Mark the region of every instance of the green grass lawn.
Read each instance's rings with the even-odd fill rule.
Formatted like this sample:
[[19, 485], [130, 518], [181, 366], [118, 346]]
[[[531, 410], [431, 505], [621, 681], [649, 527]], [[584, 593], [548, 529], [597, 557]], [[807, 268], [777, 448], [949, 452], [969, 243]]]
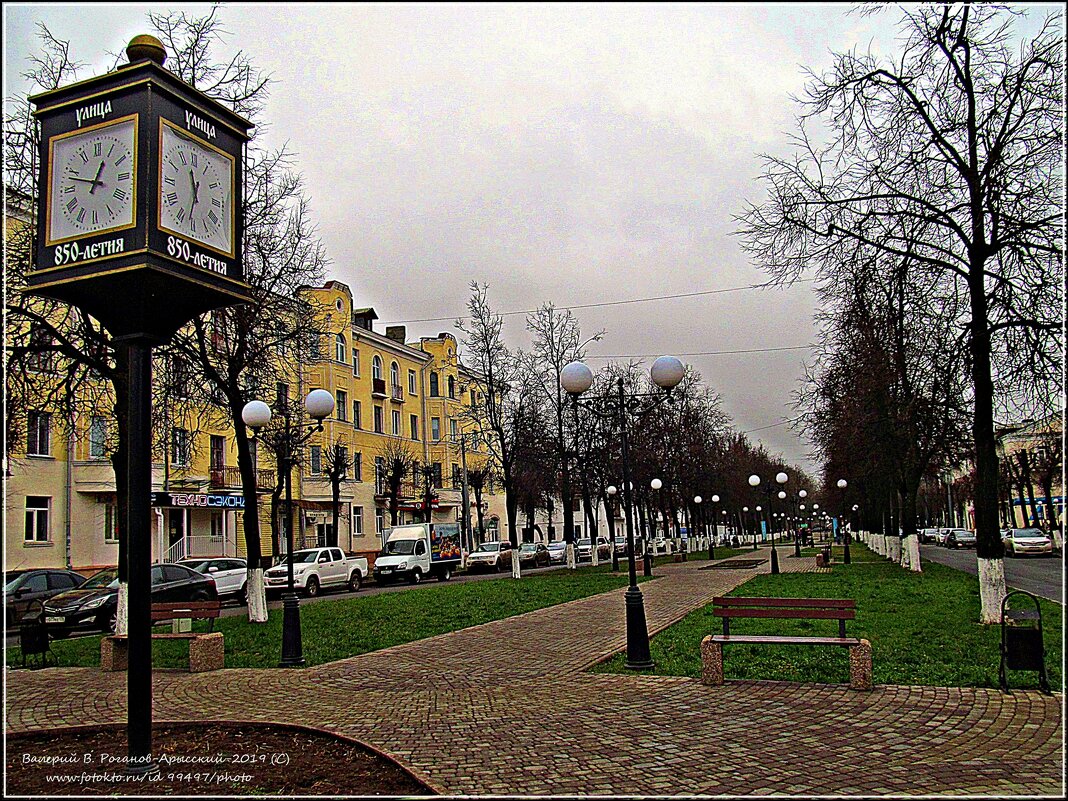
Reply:
[[[922, 574], [907, 571], [855, 543], [850, 546], [852, 563], [844, 566], [837, 546], [831, 573], [790, 573], [758, 575], [729, 594], [747, 597], [805, 597], [850, 598], [857, 600], [857, 619], [847, 623], [847, 634], [871, 640], [874, 657], [874, 679], [877, 684], [998, 687], [1000, 625], [979, 625], [978, 578], [936, 563], [924, 561]], [[821, 646], [758, 646], [734, 645], [724, 648], [725, 677], [732, 679], [838, 683], [848, 682], [847, 649]], [[711, 605], [696, 611], [652, 639], [651, 650], [656, 674], [701, 677], [700, 643], [705, 635], [722, 632], [722, 619], [713, 616]], [[836, 636], [836, 620], [733, 619], [731, 633]], [[1062, 688], [1062, 608], [1057, 603], [1041, 600], [1050, 684], [1055, 689]], [[1038, 688], [1038, 680], [1035, 672], [1008, 672], [1010, 687]], [[605, 672], [627, 672], [622, 654], [595, 668]]]
[[[595, 569], [588, 567], [528, 576], [517, 582], [505, 577], [499, 580], [439, 584], [414, 590], [301, 604], [302, 653], [308, 665], [320, 664], [504, 618], [627, 586], [627, 573], [612, 575], [610, 562]], [[276, 667], [281, 654], [282, 610], [271, 610], [267, 624], [250, 624], [245, 616], [219, 618], [214, 629], [225, 634], [225, 667]], [[52, 648], [61, 666], [99, 666], [100, 636], [53, 641]], [[186, 641], [153, 641], [153, 660], [155, 667], [185, 667], [188, 663]], [[22, 660], [18, 647], [8, 650], [7, 664], [16, 666]], [[195, 621], [193, 629], [207, 631], [208, 621]], [[169, 623], [159, 630], [170, 631]]]

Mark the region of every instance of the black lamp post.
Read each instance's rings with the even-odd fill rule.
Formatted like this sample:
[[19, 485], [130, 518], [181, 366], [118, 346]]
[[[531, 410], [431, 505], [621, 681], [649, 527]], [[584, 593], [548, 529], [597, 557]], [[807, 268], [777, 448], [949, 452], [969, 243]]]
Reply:
[[[742, 521], [744, 527], [748, 522], [747, 520], [749, 512], [749, 506], [743, 506], [743, 510]], [[757, 550], [756, 531], [754, 527], [753, 532], [753, 551]], [[744, 536], [744, 528], [743, 530], [743, 538]]]
[[[655, 361], [651, 369], [651, 379], [665, 393], [625, 393], [623, 378], [618, 379], [616, 397], [609, 394], [582, 405], [595, 414], [617, 419], [621, 435], [621, 450], [623, 473], [623, 499], [627, 514], [628, 565], [630, 585], [625, 595], [627, 634], [627, 656], [626, 667], [630, 669], [648, 669], [654, 666], [651, 656], [643, 596], [638, 587], [634, 554], [634, 534], [630, 511], [632, 502], [632, 486], [630, 474], [628, 442], [628, 413], [633, 411], [640, 416], [646, 414], [670, 397], [670, 391], [684, 378], [685, 366], [676, 357], [662, 356]], [[561, 384], [572, 397], [574, 403], [579, 404], [579, 396], [593, 385], [593, 373], [583, 362], [572, 362], [561, 370]], [[606, 412], [599, 408], [598, 400], [606, 407]], [[610, 409], [614, 400], [616, 409]]]
[[[335, 408], [335, 398], [326, 390], [316, 389], [309, 393], [305, 400], [305, 409], [317, 423], [302, 432], [301, 426], [293, 426], [287, 403], [283, 408], [284, 427], [275, 440], [277, 457], [282, 462], [285, 478], [286, 510], [287, 584], [287, 591], [283, 598], [283, 619], [281, 667], [302, 667], [305, 663], [302, 653], [302, 642], [298, 594], [295, 592], [293, 554], [294, 546], [293, 525], [292, 486], [291, 473], [297, 461], [296, 455], [301, 447], [315, 435], [323, 430], [323, 421]], [[255, 400], [246, 404], [242, 410], [242, 420], [258, 436], [259, 430], [268, 424], [271, 418], [270, 408], [264, 402]]]
[[[796, 526], [795, 541], [795, 557], [801, 557], [801, 544], [802, 534], [800, 526], [800, 522], [801, 518], [799, 512], [804, 509], [803, 505], [799, 506], [795, 503]], [[801, 489], [798, 493], [798, 501], [801, 502], [807, 497], [807, 490]]]
[[[777, 574], [780, 572], [776, 546], [775, 543], [775, 533], [772, 527], [771, 512], [771, 496], [772, 491], [770, 483], [765, 486], [765, 492], [768, 503], [768, 526], [771, 531], [771, 574]], [[750, 485], [755, 488], [760, 484], [760, 477], [754, 474], [750, 476], [749, 481]], [[787, 477], [785, 473], [780, 472], [776, 477], [776, 481], [781, 484], [785, 484]]]
[[[696, 522], [697, 526], [698, 536], [707, 536], [708, 533], [701, 505], [703, 499], [699, 494], [694, 497]], [[712, 552], [712, 542], [709, 538], [709, 551]], [[714, 557], [710, 555], [710, 559]]]

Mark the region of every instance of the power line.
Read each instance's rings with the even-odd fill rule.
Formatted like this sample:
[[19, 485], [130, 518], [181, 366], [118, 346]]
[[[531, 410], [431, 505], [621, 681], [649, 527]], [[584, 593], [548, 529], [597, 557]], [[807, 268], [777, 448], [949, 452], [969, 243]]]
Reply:
[[[681, 353], [671, 354], [680, 357], [742, 354], [800, 350], [810, 349], [817, 346], [813, 343], [807, 345], [782, 347], [738, 350]], [[639, 358], [654, 358], [665, 354], [641, 354], [637, 355], [589, 355], [585, 358], [594, 359], [616, 359]]]
[[790, 420], [786, 420], [779, 423], [774, 424], [744, 431], [739, 433], [743, 434], [747, 434], [756, 432], [789, 424], [794, 422]]
[[[768, 288], [772, 284], [756, 284], [743, 286], [676, 294], [607, 302], [561, 306], [556, 308], [564, 310], [574, 310], [615, 306], [657, 301], [719, 294]], [[408, 323], [454, 321], [456, 316], [413, 319], [386, 322], [382, 325]], [[523, 315], [533, 313], [536, 309], [509, 311], [497, 313], [501, 316]], [[815, 279], [800, 279], [794, 283], [806, 283], [811, 282]]]

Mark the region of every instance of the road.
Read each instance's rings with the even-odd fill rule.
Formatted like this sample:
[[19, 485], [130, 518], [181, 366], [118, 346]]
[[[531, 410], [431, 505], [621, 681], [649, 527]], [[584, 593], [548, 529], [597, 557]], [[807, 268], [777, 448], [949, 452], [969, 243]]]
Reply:
[[[1010, 588], [1023, 590], [1044, 598], [1064, 604], [1063, 589], [1064, 563], [1063, 556], [1055, 554], [1052, 558], [1032, 556], [1004, 559], [1007, 584]], [[948, 549], [932, 544], [923, 544], [921, 548], [921, 558], [942, 564], [977, 575], [976, 552], [972, 549]]]

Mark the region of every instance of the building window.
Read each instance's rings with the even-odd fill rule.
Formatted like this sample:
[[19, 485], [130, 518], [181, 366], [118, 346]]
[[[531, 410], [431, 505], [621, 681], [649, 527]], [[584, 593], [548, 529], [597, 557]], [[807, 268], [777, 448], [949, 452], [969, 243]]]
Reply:
[[215, 435], [211, 435], [210, 442], [210, 469], [215, 470], [222, 470], [225, 466], [225, 437]]
[[104, 515], [104, 523], [103, 534], [104, 542], [110, 544], [118, 542], [118, 509], [116, 504], [105, 504]]
[[191, 440], [189, 431], [181, 428], [172, 428], [171, 455], [172, 465], [179, 466], [188, 466], [191, 461]]
[[356, 429], [362, 429], [362, 424], [361, 403], [357, 400], [353, 400], [353, 424]]
[[50, 513], [51, 498], [44, 496], [26, 496], [25, 529], [24, 535], [26, 543], [49, 543]]
[[375, 355], [372, 362], [372, 378], [382, 380], [382, 359], [377, 355]]
[[27, 368], [32, 371], [43, 372], [54, 372], [56, 359], [55, 340], [47, 331], [36, 326], [30, 333], [27, 360]]
[[399, 410], [394, 410], [391, 412], [392, 432], [393, 436], [401, 436], [401, 414]]
[[353, 371], [355, 376], [359, 377], [360, 373], [359, 358], [359, 349], [354, 347], [352, 351], [352, 355], [353, 357], [352, 361]]
[[399, 367], [396, 362], [392, 362], [390, 370], [391, 382], [391, 387], [399, 387]]
[[439, 380], [437, 372], [430, 372], [430, 397], [439, 397]]
[[384, 433], [383, 422], [383, 410], [381, 406], [375, 405], [373, 414], [374, 416], [374, 431], [377, 433]]
[[439, 441], [441, 433], [440, 428], [440, 418], [436, 417], [432, 417], [431, 422], [431, 437], [434, 442]]
[[451, 465], [452, 473], [452, 484], [453, 488], [458, 488], [462, 486], [462, 481], [460, 465], [455, 463]]
[[408, 391], [410, 395], [417, 395], [416, 384], [416, 372], [413, 370], [408, 370]]
[[213, 512], [210, 521], [210, 535], [212, 539], [221, 541], [224, 535], [223, 512]]
[[363, 506], [354, 506], [352, 509], [352, 531], [355, 536], [363, 536]]
[[353, 462], [352, 466], [353, 472], [353, 479], [356, 481], [362, 481], [362, 453], [358, 452], [353, 454]]
[[106, 417], [93, 415], [91, 419], [89, 433], [89, 455], [90, 459], [102, 459], [106, 457], [107, 421]]
[[319, 475], [322, 471], [322, 449], [320, 445], [312, 445], [310, 448], [310, 473], [313, 475]]
[[343, 422], [347, 421], [348, 411], [348, 403], [347, 392], [341, 390], [337, 390], [336, 395], [337, 420]]
[[276, 385], [276, 395], [275, 404], [276, 410], [283, 411], [286, 409], [288, 402], [288, 393], [289, 387], [287, 383], [278, 382]]
[[432, 464], [433, 487], [437, 489], [442, 489], [442, 465], [438, 461]]
[[418, 416], [413, 414], [410, 417], [410, 435], [412, 440], [418, 441], [419, 438], [418, 433]]
[[38, 411], [29, 411], [27, 417], [27, 455], [50, 455], [50, 413]]
[[454, 418], [450, 418], [450, 434], [452, 442], [457, 442], [459, 439], [458, 425], [458, 421]]
[[448, 393], [449, 397], [455, 399], [456, 384], [454, 376], [448, 376]]
[[384, 509], [376, 506], [375, 518], [376, 534], [382, 534], [385, 529], [385, 514]]
[[335, 360], [342, 363], [347, 363], [347, 341], [343, 334], [340, 333], [336, 335], [335, 342]]

